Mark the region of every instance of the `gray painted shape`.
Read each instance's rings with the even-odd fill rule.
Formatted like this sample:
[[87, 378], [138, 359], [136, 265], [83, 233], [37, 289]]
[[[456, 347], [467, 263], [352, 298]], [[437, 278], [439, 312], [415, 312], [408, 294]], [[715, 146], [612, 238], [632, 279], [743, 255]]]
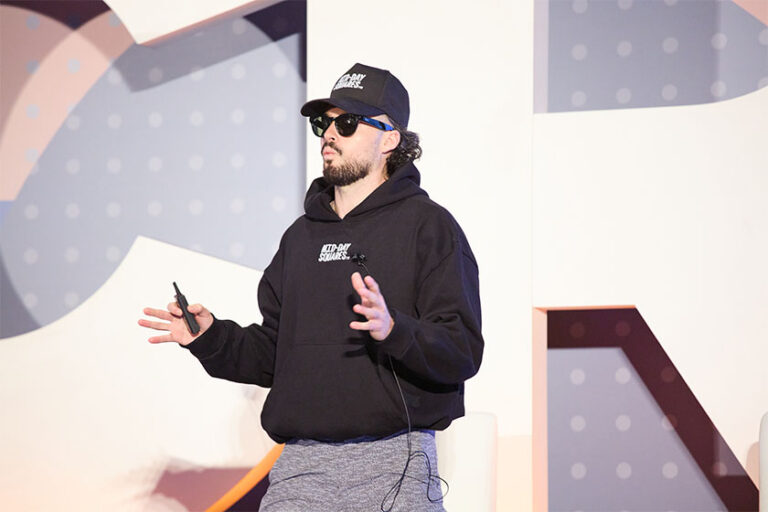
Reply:
[[730, 1], [707, 0], [687, 1], [661, 0], [577, 0], [571, 1], [549, 0], [549, 10], [537, 9], [537, 15], [548, 15], [548, 63], [546, 79], [538, 72], [536, 88], [547, 88], [547, 110], [551, 112], [699, 104], [725, 100], [754, 91], [768, 84], [768, 33], [764, 24]]
[[4, 263], [0, 255], [0, 333], [3, 333], [3, 337], [12, 337], [36, 329], [40, 326], [31, 316], [10, 283]]
[[[284, 230], [302, 211], [305, 182], [305, 120], [298, 111], [305, 98], [305, 84], [297, 72], [300, 67], [300, 35], [284, 37], [278, 45], [247, 20], [227, 20], [153, 48], [132, 46], [115, 62], [71, 112], [42, 155], [4, 219], [0, 242], [0, 256], [8, 269], [0, 284], [5, 291], [14, 289], [36, 324], [45, 325], [80, 304], [103, 284], [122, 259], [137, 235], [142, 235], [255, 268], [263, 268], [269, 263]], [[20, 333], [3, 321], [0, 336]]]
[[13, 203], [13, 201], [0, 201], [0, 226], [2, 226], [4, 216], [8, 210], [9, 210]]
[[725, 507], [643, 383], [621, 349], [591, 348], [575, 349], [547, 349], [549, 509], [553, 511], [694, 511], [698, 512], [723, 511]]

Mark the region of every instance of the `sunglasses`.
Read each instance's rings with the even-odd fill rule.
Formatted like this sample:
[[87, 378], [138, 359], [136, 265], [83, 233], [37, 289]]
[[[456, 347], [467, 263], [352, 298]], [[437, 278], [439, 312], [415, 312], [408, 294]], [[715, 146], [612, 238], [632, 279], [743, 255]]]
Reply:
[[393, 126], [365, 116], [349, 113], [345, 113], [335, 117], [330, 117], [324, 114], [308, 119], [314, 134], [321, 138], [330, 125], [334, 122], [337, 133], [344, 137], [348, 137], [354, 134], [360, 122], [364, 123], [384, 131], [390, 131], [395, 130]]

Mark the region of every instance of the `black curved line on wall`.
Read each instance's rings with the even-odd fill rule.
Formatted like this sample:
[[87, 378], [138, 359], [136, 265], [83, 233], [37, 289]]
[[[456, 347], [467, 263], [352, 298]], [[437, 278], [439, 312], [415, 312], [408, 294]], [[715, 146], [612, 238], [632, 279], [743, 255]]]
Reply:
[[275, 42], [295, 34], [299, 35], [300, 40], [299, 47], [299, 59], [297, 72], [303, 81], [307, 81], [306, 56], [307, 17], [306, 8], [306, 0], [287, 0], [245, 16], [245, 19], [257, 27], [273, 41]]
[[97, 0], [84, 1], [80, 0], [7, 0], [0, 3], [0, 4], [13, 6], [36, 12], [47, 17], [55, 19], [65, 25], [72, 29], [76, 29], [104, 12], [111, 10], [104, 2]]
[[[621, 348], [664, 414], [673, 419], [673, 424], [679, 437], [723, 503], [729, 511], [758, 511], [758, 490], [664, 350], [636, 308], [625, 309], [571, 310], [547, 311], [547, 348], [559, 349], [578, 348]], [[740, 468], [739, 474], [720, 476], [713, 474], [713, 467], [716, 462], [723, 462], [729, 468]], [[623, 322], [629, 330], [625, 336], [618, 336], [615, 329]], [[571, 334], [571, 328], [577, 324], [584, 336], [576, 337]], [[716, 454], [715, 446], [723, 447]]]

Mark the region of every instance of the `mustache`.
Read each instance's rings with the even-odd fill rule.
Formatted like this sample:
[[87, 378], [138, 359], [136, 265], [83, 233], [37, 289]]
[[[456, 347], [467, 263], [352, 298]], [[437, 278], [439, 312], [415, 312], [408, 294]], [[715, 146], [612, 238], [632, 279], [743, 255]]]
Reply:
[[330, 147], [340, 155], [343, 153], [333, 141], [328, 141], [323, 144], [323, 145], [321, 149], [321, 154], [325, 149], [326, 147]]

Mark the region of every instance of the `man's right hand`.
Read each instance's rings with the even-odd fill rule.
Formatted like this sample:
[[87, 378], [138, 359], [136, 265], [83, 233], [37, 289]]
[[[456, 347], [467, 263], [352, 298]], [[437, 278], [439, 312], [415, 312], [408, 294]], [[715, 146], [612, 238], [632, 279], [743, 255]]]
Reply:
[[157, 321], [141, 319], [138, 322], [141, 326], [161, 331], [167, 331], [168, 334], [148, 338], [149, 343], [154, 343], [175, 342], [185, 346], [204, 333], [210, 327], [213, 322], [213, 315], [205, 308], [200, 304], [188, 305], [188, 311], [193, 313], [200, 329], [197, 335], [192, 335], [189, 330], [183, 318], [182, 311], [176, 302], [172, 302], [167, 305], [167, 310], [151, 308], [144, 308], [143, 313], [148, 316], [154, 317], [162, 321]]

